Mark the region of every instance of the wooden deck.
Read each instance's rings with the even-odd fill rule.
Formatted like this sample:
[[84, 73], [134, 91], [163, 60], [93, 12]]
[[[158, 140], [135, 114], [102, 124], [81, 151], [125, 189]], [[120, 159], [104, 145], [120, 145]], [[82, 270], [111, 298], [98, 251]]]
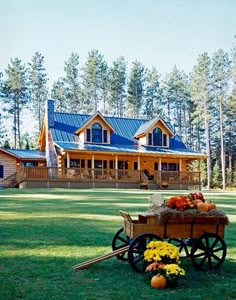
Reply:
[[201, 186], [200, 177], [200, 172], [156, 171], [152, 179], [148, 179], [147, 176], [140, 170], [125, 170], [103, 169], [70, 168], [44, 167], [22, 167], [15, 173], [5, 179], [5, 187], [13, 187], [25, 182], [46, 182], [45, 188], [49, 185], [51, 186], [53, 182], [67, 183], [67, 186], [91, 186], [95, 185], [103, 187], [111, 186], [112, 187], [120, 187], [124, 184], [139, 188], [144, 186], [148, 188], [152, 187], [153, 189], [168, 188], [188, 189], [194, 186], [198, 188]]

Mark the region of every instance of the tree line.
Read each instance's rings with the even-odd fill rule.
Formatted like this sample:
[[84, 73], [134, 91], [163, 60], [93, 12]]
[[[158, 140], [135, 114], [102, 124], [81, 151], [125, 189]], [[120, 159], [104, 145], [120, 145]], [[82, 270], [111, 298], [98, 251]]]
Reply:
[[[90, 114], [99, 110], [102, 114], [123, 117], [142, 118], [149, 119], [158, 116], [171, 123], [175, 131], [187, 146], [196, 151], [205, 151], [209, 158], [202, 163], [203, 183], [207, 188], [214, 187], [223, 187], [236, 185], [236, 46], [234, 44], [228, 53], [220, 49], [211, 56], [204, 52], [198, 56], [192, 71], [188, 74], [174, 66], [170, 73], [162, 75], [155, 66], [148, 69], [139, 61], [134, 61], [128, 71], [128, 63], [123, 56], [119, 57], [109, 66], [102, 54], [96, 48], [89, 51], [85, 64], [81, 67], [79, 54], [71, 53], [70, 57], [64, 63], [64, 74], [53, 83], [52, 88], [48, 90], [48, 78], [44, 63], [44, 58], [41, 53], [36, 52], [29, 63], [25, 64], [18, 58], [11, 59], [5, 71], [0, 72], [0, 98], [2, 110], [0, 117], [0, 143], [6, 147], [22, 148], [24, 139], [26, 148], [36, 147], [28, 133], [22, 136], [21, 128], [23, 115], [26, 108], [30, 109], [37, 123], [35, 137], [41, 128], [45, 102], [48, 97], [55, 99], [56, 110], [61, 112], [84, 113]], [[10, 141], [5, 125], [6, 117], [11, 119], [14, 141]]]

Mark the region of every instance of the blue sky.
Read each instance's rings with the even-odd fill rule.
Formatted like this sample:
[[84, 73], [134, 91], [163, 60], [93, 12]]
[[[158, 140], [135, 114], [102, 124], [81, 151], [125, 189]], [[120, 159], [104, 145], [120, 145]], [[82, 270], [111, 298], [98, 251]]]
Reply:
[[72, 52], [78, 53], [82, 67], [90, 49], [97, 49], [102, 54], [109, 65], [119, 56], [123, 54], [129, 65], [136, 59], [140, 61], [147, 67], [155, 66], [163, 74], [170, 72], [174, 65], [188, 73], [196, 62], [198, 55], [206, 51], [211, 55], [220, 48], [228, 52], [235, 41], [236, 29], [236, 0], [119, 0], [6, 0], [0, 0], [0, 36], [1, 40], [0, 55], [0, 71], [4, 70], [12, 58], [18, 57], [25, 63], [29, 62], [36, 51], [40, 52], [45, 57], [45, 66], [51, 83], [63, 74], [64, 63], [69, 57]]

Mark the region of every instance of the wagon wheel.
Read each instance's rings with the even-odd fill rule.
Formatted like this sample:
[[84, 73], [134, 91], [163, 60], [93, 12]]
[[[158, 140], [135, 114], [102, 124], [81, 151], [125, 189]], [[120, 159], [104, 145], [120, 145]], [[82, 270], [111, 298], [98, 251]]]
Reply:
[[162, 239], [158, 236], [154, 234], [148, 233], [144, 233], [133, 239], [131, 243], [130, 244], [128, 251], [128, 260], [131, 266], [135, 271], [140, 272], [144, 272], [146, 268], [147, 264], [145, 260], [144, 259], [144, 252], [148, 243], [153, 240], [160, 240]]
[[[116, 234], [114, 236], [112, 242], [112, 247], [113, 251], [117, 250], [129, 245], [130, 240], [129, 237], [124, 234], [124, 229], [122, 226], [122, 228], [118, 230]], [[127, 251], [125, 252], [116, 256], [119, 260], [125, 261], [129, 260], [127, 258]]]
[[225, 242], [224, 241], [221, 237], [216, 234], [210, 233], [205, 233], [199, 238], [195, 241], [192, 247], [191, 254], [191, 259], [194, 267], [204, 270], [211, 269], [215, 269], [219, 267], [224, 261], [226, 256], [227, 251]]
[[192, 250], [190, 250], [192, 245], [189, 243], [189, 239], [177, 238], [169, 238], [168, 241], [168, 243], [170, 243], [177, 247], [179, 250], [180, 255], [183, 257], [189, 257], [190, 255], [190, 251]]

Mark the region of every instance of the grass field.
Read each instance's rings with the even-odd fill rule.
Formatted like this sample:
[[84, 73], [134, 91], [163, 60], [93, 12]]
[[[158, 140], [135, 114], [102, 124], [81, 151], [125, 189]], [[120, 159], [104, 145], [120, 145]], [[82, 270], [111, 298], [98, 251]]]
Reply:
[[[83, 190], [41, 189], [7, 189], [0, 191], [0, 300], [20, 299], [45, 300], [50, 299], [63, 300], [86, 299], [119, 300], [132, 299], [211, 300], [231, 300], [236, 299], [236, 192], [204, 192], [205, 198], [214, 202], [218, 208], [225, 211], [229, 217], [230, 223], [225, 229], [225, 241], [227, 245], [227, 256], [222, 266], [215, 271], [199, 271], [194, 269], [188, 258], [182, 259], [182, 266], [186, 271], [186, 277], [181, 288], [160, 290], [152, 289], [145, 274], [139, 274], [132, 270], [128, 263], [112, 258], [94, 265], [86, 269], [75, 272], [71, 267], [92, 258], [111, 252], [111, 242], [115, 233], [123, 226], [123, 221], [119, 214], [120, 208], [135, 217], [138, 212], [146, 211], [149, 205], [148, 200], [153, 191], [135, 190], [109, 190], [105, 189]], [[180, 191], [162, 191], [164, 198], [180, 193]]]

